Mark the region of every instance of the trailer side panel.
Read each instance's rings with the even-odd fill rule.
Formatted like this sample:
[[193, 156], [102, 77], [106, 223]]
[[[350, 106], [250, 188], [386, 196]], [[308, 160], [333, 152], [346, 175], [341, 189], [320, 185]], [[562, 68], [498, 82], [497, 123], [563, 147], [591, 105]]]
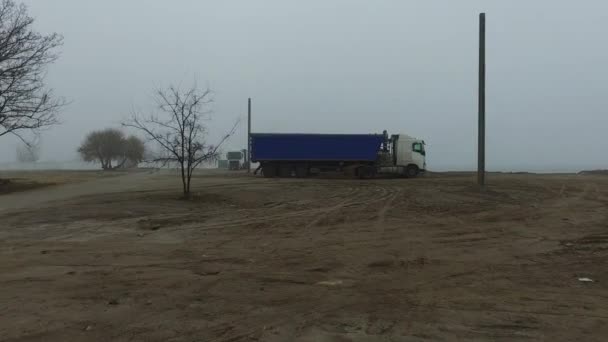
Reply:
[[364, 161], [371, 162], [376, 160], [379, 149], [384, 140], [384, 136], [377, 134], [270, 134], [259, 133], [251, 135], [252, 162], [263, 161]]

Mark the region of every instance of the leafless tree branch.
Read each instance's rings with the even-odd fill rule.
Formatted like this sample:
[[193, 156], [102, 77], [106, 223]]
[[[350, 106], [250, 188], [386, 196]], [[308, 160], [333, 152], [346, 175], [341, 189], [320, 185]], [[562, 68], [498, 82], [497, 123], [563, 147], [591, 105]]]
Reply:
[[219, 148], [229, 137], [233, 135], [239, 122], [235, 123], [232, 129], [215, 145], [211, 145], [206, 142], [207, 127], [203, 123], [209, 116], [211, 111], [206, 108], [213, 102], [211, 90], [207, 89], [201, 90], [195, 85], [186, 90], [173, 86], [166, 89], [160, 89], [156, 91], [154, 100], [159, 110], [162, 115], [143, 115], [137, 112], [133, 112], [129, 120], [123, 123], [123, 126], [137, 129], [145, 133], [149, 140], [155, 142], [161, 149], [161, 153], [153, 157], [150, 161], [160, 163], [164, 166], [170, 164], [179, 166], [181, 174], [184, 196], [189, 196], [192, 175], [195, 169], [203, 162], [217, 157]]
[[62, 37], [57, 34], [43, 35], [33, 30], [34, 19], [28, 16], [26, 5], [18, 5], [12, 0], [1, 0], [0, 5], [0, 136], [12, 134], [27, 143], [21, 132], [26, 131], [32, 131], [36, 132], [44, 128], [58, 123], [58, 112], [66, 103], [65, 99], [54, 97], [52, 90], [45, 88], [44, 81], [47, 66], [57, 59], [56, 49], [62, 45]]

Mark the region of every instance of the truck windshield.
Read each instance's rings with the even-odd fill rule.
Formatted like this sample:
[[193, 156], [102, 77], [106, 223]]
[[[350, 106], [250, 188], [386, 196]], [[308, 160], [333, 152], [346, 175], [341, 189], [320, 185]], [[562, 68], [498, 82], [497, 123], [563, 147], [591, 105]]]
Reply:
[[424, 144], [417, 142], [415, 143], [413, 143], [412, 148], [413, 146], [413, 151], [416, 152], [423, 154], [421, 155], [425, 155], [425, 153]]

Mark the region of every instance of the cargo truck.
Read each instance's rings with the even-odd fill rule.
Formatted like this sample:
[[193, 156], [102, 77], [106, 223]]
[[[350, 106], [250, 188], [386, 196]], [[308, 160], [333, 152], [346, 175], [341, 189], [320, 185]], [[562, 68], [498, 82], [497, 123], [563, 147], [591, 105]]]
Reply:
[[228, 161], [228, 169], [231, 170], [238, 170], [242, 169], [243, 162], [243, 153], [240, 151], [231, 151], [226, 154], [226, 158]]
[[413, 178], [426, 170], [426, 154], [424, 141], [404, 134], [389, 135], [385, 130], [382, 134], [302, 134], [280, 133], [251, 133], [250, 137], [251, 155], [251, 161], [259, 163], [262, 172], [265, 177], [305, 177], [327, 171], [336, 171], [362, 178], [371, 178], [380, 174], [391, 174]]
[[248, 168], [247, 150], [244, 149], [240, 151], [233, 151], [226, 153], [226, 157], [228, 164], [228, 170], [240, 170]]

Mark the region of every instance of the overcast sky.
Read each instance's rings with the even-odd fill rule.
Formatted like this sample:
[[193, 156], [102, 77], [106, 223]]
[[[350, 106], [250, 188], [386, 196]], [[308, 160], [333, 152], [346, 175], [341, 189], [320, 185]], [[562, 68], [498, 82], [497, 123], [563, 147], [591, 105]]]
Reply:
[[[380, 133], [385, 128], [391, 133], [403, 132], [426, 140], [430, 169], [475, 169], [476, 151], [478, 12], [487, 12], [488, 25], [487, 138], [488, 168], [496, 170], [567, 170], [608, 167], [607, 107], [608, 51], [605, 42], [608, 31], [608, 5], [605, 1], [521, 0], [474, 1], [262, 0], [218, 1], [102, 0], [26, 0], [39, 32], [59, 32], [66, 38], [61, 57], [49, 70], [48, 84], [72, 103], [61, 113], [62, 124], [43, 133], [43, 160], [70, 160], [76, 158], [76, 148], [88, 131], [118, 125], [133, 107], [150, 108], [152, 90], [175, 83], [209, 85], [215, 92], [211, 140], [215, 139], [239, 117], [245, 118], [247, 97], [253, 97], [254, 132]], [[4, 136], [0, 145], [0, 161], [13, 161], [17, 142]], [[246, 125], [244, 121], [237, 136], [229, 142], [228, 149], [245, 146]]]

